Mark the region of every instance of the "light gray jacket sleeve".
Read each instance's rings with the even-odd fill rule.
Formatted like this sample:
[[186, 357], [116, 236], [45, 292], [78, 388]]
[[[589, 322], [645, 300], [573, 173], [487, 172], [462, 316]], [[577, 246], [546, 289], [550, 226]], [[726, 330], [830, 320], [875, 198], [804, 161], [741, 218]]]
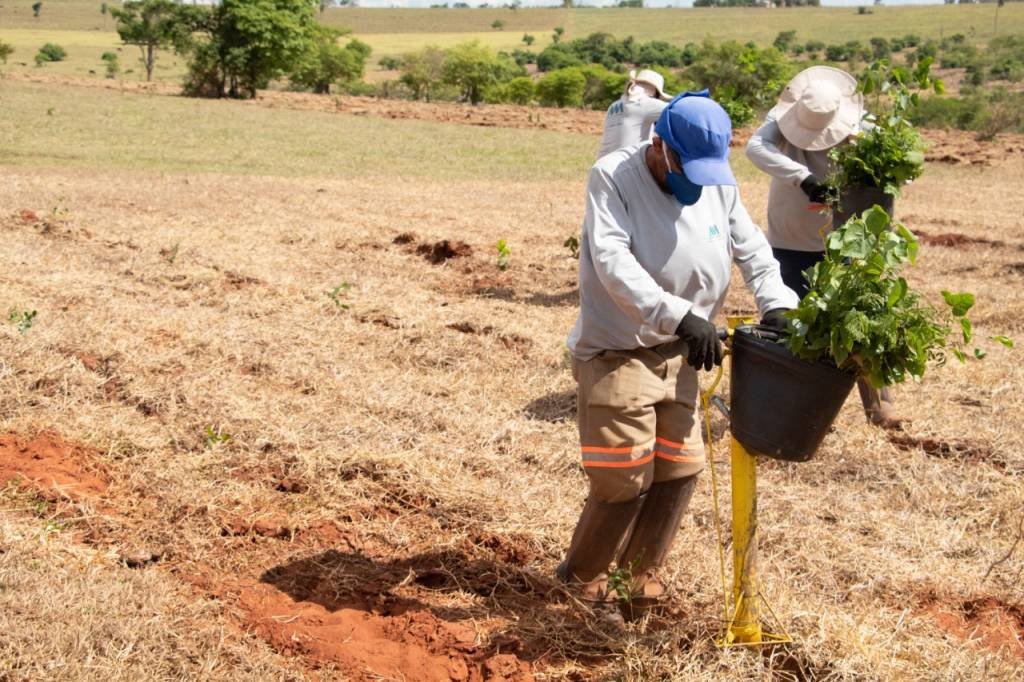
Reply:
[[800, 302], [797, 294], [785, 285], [782, 279], [778, 262], [774, 259], [771, 247], [761, 230], [754, 224], [742, 203], [737, 188], [735, 192], [729, 216], [732, 258], [740, 270], [746, 285], [753, 294], [761, 315], [775, 308], [794, 308]]
[[597, 278], [615, 304], [636, 323], [645, 325], [664, 335], [674, 335], [681, 320], [691, 309], [692, 303], [664, 290], [640, 264], [630, 249], [633, 225], [618, 190], [605, 171], [595, 166], [592, 170], [588, 184], [586, 208], [583, 229]]
[[773, 116], [769, 115], [762, 126], [751, 136], [746, 147], [746, 154], [750, 161], [758, 168], [771, 176], [797, 186], [812, 173], [805, 165], [794, 160], [780, 150], [779, 146], [784, 142], [784, 138]]

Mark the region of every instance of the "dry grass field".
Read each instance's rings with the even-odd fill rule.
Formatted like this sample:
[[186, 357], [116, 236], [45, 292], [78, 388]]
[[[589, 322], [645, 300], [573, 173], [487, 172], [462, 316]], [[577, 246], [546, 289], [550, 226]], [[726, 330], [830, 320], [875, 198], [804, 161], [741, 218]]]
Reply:
[[[576, 266], [561, 242], [579, 229], [586, 170], [598, 139], [580, 120], [533, 129], [505, 109], [485, 126], [393, 118], [356, 100], [339, 111], [317, 110], [312, 98], [268, 97], [254, 103], [191, 101], [174, 96], [10, 79], [0, 81], [0, 313], [0, 679], [680, 680], [1011, 680], [1024, 676], [1024, 485], [1024, 367], [1018, 350], [993, 347], [987, 360], [950, 365], [899, 391], [900, 408], [913, 420], [902, 433], [867, 427], [854, 395], [814, 461], [798, 465], [764, 462], [760, 482], [763, 585], [796, 643], [762, 653], [716, 649], [721, 600], [710, 490], [706, 475], [669, 560], [673, 591], [670, 615], [614, 630], [567, 597], [551, 578], [585, 495], [574, 426], [573, 382], [564, 361], [564, 339], [576, 314]], [[909, 280], [936, 299], [943, 288], [975, 291], [977, 333], [1024, 335], [1023, 139], [981, 144], [961, 135], [931, 133], [933, 164], [897, 205], [898, 215], [926, 241]], [[767, 185], [736, 152], [734, 157], [750, 212], [763, 217]], [[726, 309], [748, 311], [752, 300], [737, 282]], [[495, 242], [510, 242], [511, 266], [497, 269]], [[714, 459], [727, 480], [728, 457], [720, 441]], [[716, 437], [727, 437], [726, 423], [714, 416]]]

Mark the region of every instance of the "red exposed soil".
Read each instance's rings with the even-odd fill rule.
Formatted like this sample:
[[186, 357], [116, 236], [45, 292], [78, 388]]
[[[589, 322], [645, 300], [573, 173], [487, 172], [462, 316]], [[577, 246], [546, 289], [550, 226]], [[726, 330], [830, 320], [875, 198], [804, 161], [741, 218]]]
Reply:
[[1020, 606], [1007, 604], [994, 597], [984, 596], [963, 601], [945, 602], [936, 600], [926, 605], [924, 612], [932, 618], [945, 633], [989, 650], [1006, 653], [1024, 660], [1024, 610]]
[[889, 433], [888, 440], [899, 449], [907, 451], [919, 449], [931, 456], [974, 464], [981, 463], [986, 463], [999, 468], [1005, 468], [1006, 462], [997, 456], [989, 446], [963, 441], [945, 441], [927, 437], [919, 437], [894, 433]]
[[[342, 605], [313, 596], [314, 602], [296, 599], [271, 585], [251, 580], [202, 578], [203, 587], [212, 594], [233, 604], [244, 629], [254, 632], [282, 653], [301, 656], [314, 667], [334, 666], [356, 680], [400, 679], [412, 682], [432, 682], [444, 680], [525, 682], [533, 679], [529, 664], [510, 654], [491, 655], [477, 644], [477, 632], [471, 627], [443, 620], [426, 609], [410, 608], [384, 614], [358, 604]], [[329, 585], [304, 585], [313, 592], [329, 590]]]
[[11, 481], [26, 482], [45, 498], [51, 500], [66, 499], [79, 500], [102, 495], [107, 490], [107, 483], [104, 477], [88, 464], [94, 454], [86, 447], [67, 443], [55, 434], [42, 433], [30, 439], [24, 439], [13, 433], [8, 433], [0, 436], [0, 484]]

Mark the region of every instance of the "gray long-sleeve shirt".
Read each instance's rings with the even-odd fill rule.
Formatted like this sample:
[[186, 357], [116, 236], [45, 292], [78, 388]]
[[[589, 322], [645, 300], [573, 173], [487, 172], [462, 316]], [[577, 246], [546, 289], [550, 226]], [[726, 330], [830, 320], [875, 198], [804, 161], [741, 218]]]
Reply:
[[795, 308], [799, 297], [783, 284], [776, 261], [762, 232], [754, 225], [740, 200], [736, 186], [706, 186], [697, 204], [685, 207], [661, 190], [645, 163], [646, 144], [615, 151], [594, 164], [589, 179], [580, 253], [580, 312], [567, 344], [579, 360], [588, 360], [603, 350], [630, 350], [673, 341], [678, 324], [689, 311], [710, 321], [718, 313], [728, 289], [733, 261], [737, 264], [762, 313], [777, 307]]
[[653, 128], [667, 103], [654, 97], [644, 96], [632, 100], [626, 95], [624, 95], [610, 105], [606, 113], [602, 138], [597, 156], [599, 158], [619, 149], [636, 145], [648, 141], [651, 137]]
[[812, 206], [800, 186], [801, 182], [812, 174], [822, 182], [833, 169], [827, 151], [807, 151], [794, 146], [782, 134], [773, 116], [769, 114], [764, 123], [751, 137], [746, 148], [746, 154], [754, 165], [771, 176], [767, 213], [767, 238], [772, 247], [800, 251], [824, 251], [824, 245], [820, 232], [828, 224], [828, 217], [821, 213], [820, 207]]

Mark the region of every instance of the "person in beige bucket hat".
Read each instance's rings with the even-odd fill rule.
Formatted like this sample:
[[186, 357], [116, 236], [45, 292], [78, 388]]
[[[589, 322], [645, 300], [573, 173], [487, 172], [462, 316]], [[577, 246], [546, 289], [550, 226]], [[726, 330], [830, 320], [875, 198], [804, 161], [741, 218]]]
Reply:
[[[825, 180], [833, 169], [828, 152], [862, 130], [864, 116], [863, 97], [857, 90], [857, 81], [852, 75], [833, 67], [813, 66], [797, 74], [787, 85], [761, 127], [751, 137], [745, 151], [753, 164], [771, 176], [767, 215], [767, 238], [787, 286], [802, 296], [809, 290], [801, 273], [822, 259], [824, 254], [823, 231], [828, 227], [830, 219], [823, 209], [828, 197]], [[873, 424], [889, 428], [898, 427], [902, 421], [895, 411], [891, 389], [877, 390], [861, 379], [858, 384], [867, 419]]]
[[597, 157], [600, 158], [619, 149], [636, 145], [649, 140], [652, 134], [653, 127], [664, 108], [672, 98], [664, 92], [664, 77], [656, 71], [645, 69], [638, 71], [631, 71], [622, 96], [610, 105], [606, 113], [602, 138]]

